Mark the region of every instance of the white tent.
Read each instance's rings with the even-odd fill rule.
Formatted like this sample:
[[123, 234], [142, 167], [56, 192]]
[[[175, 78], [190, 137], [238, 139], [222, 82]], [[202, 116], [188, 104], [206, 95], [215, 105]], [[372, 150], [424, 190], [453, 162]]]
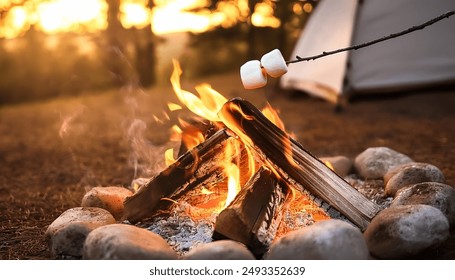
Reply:
[[[455, 15], [425, 28], [406, 35], [353, 51], [335, 54], [311, 61], [290, 64], [288, 73], [281, 78], [280, 83], [281, 88], [300, 90], [336, 103], [345, 94], [393, 92], [455, 82]], [[313, 56], [321, 53], [363, 43], [402, 31], [425, 22], [455, 8], [455, 0], [438, 0], [434, 1], [422, 0], [321, 0], [309, 20], [297, 42], [291, 58]]]

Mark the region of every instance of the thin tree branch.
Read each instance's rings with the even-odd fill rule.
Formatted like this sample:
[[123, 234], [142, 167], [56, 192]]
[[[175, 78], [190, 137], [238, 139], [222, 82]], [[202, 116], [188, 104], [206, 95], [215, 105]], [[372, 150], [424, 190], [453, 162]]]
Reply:
[[377, 39], [364, 43], [344, 48], [331, 51], [325, 51], [318, 55], [308, 57], [304, 57], [296, 56], [295, 60], [286, 61], [287, 64], [297, 63], [297, 62], [314, 60], [319, 58], [338, 53], [346, 51], [355, 50], [366, 47], [381, 42], [407, 34], [415, 31], [420, 30], [437, 22], [441, 20], [449, 17], [455, 14], [455, 11], [449, 11], [420, 25], [414, 26], [400, 32], [391, 34], [387, 36]]

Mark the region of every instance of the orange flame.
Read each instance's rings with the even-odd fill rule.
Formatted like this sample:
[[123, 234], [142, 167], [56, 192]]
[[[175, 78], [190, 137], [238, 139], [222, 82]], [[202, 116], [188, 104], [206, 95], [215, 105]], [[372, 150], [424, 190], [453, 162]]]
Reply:
[[[234, 199], [241, 189], [240, 178], [251, 178], [258, 169], [256, 155], [253, 141], [243, 132], [241, 128], [234, 125], [229, 127], [241, 141], [228, 141], [224, 153], [224, 161], [220, 162], [227, 178], [228, 190], [224, 206], [214, 212], [220, 211], [228, 206]], [[174, 70], [170, 79], [173, 89], [181, 104], [182, 104], [195, 114], [210, 121], [215, 122], [232, 123], [234, 120], [225, 119], [229, 116], [218, 113], [228, 100], [209, 85], [204, 83], [195, 87], [198, 96], [188, 91], [182, 89], [180, 79], [182, 72], [180, 65], [177, 60], [173, 60]], [[172, 136], [173, 140], [180, 139], [189, 150], [205, 140], [203, 134], [199, 129], [179, 118], [180, 125], [172, 128]], [[278, 115], [278, 111], [272, 108], [271, 104], [267, 104], [262, 112], [267, 118], [279, 128], [284, 131], [285, 129], [284, 123]], [[248, 168], [240, 169], [236, 155], [240, 154], [240, 147], [244, 144], [248, 162]], [[292, 157], [291, 140], [288, 138], [282, 140], [290, 164], [296, 164]], [[238, 107], [232, 103], [228, 106], [233, 106], [230, 110], [237, 110], [245, 119], [251, 119], [252, 116], [247, 115]], [[179, 105], [170, 103], [168, 106], [171, 111], [175, 109], [180, 109]], [[168, 162], [172, 162], [174, 157], [168, 157]], [[278, 175], [275, 169], [271, 166], [274, 173]], [[171, 154], [171, 150], [167, 153]]]
[[272, 108], [272, 106], [268, 103], [267, 103], [265, 108], [263, 108], [262, 112], [264, 116], [277, 126], [279, 128], [284, 131], [285, 131], [285, 128], [284, 123], [279, 116], [279, 111]]
[[[268, 103], [267, 103], [265, 108], [261, 111], [267, 119], [268, 119], [273, 123], [279, 128], [284, 131], [286, 131], [284, 123], [280, 117], [279, 116], [279, 111], [272, 108], [272, 106]], [[285, 154], [288, 161], [291, 165], [295, 166], [296, 164], [292, 156], [292, 152], [291, 141], [289, 138], [285, 138], [284, 140], [283, 138], [283, 146], [285, 150]], [[289, 137], [293, 137], [293, 133], [288, 133]]]
[[331, 162], [327, 161], [324, 161], [324, 164], [328, 167], [333, 171], [335, 171], [334, 167]]
[[169, 102], [168, 105], [167, 103], [169, 109], [171, 112], [174, 111], [180, 110], [183, 108], [178, 104], [177, 104]]
[[176, 161], [174, 158], [174, 152], [173, 148], [172, 148], [165, 150], [165, 160], [166, 166], [168, 166], [172, 164]]
[[196, 89], [200, 96], [200, 98], [188, 91], [182, 89], [180, 83], [180, 78], [182, 71], [179, 64], [177, 60], [173, 60], [174, 68], [171, 78], [171, 83], [176, 94], [181, 103], [185, 105], [188, 109], [197, 115], [206, 119], [210, 121], [217, 122], [219, 121], [217, 114], [223, 105], [227, 100], [224, 96], [214, 90], [207, 84], [202, 84], [196, 87]]
[[240, 183], [240, 172], [239, 168], [237, 164], [231, 160], [232, 156], [237, 154], [239, 148], [238, 146], [238, 142], [228, 142], [225, 149], [225, 158], [224, 169], [225, 173], [228, 177], [228, 191], [226, 201], [223, 209], [227, 207], [234, 199], [239, 192], [241, 188]]
[[176, 125], [173, 125], [171, 128], [171, 133], [170, 140], [173, 141], [178, 142], [176, 141], [181, 141], [182, 133], [182, 131], [180, 127]]
[[[259, 162], [258, 157], [262, 156], [251, 138], [246, 134], [238, 123], [238, 120], [234, 120], [230, 114], [218, 114], [222, 107], [228, 100], [207, 84], [198, 85], [196, 89], [198, 96], [181, 88], [180, 79], [182, 72], [178, 63], [174, 59], [174, 71], [171, 78], [171, 83], [180, 102], [195, 114], [212, 122], [221, 122], [229, 127], [235, 136], [227, 141], [223, 157], [218, 163], [222, 169], [226, 178], [223, 183], [227, 183], [227, 192], [217, 186], [209, 186], [210, 190], [202, 186], [195, 196], [191, 196], [188, 200], [196, 198], [193, 202], [190, 215], [194, 218], [205, 218], [220, 212], [231, 204], [241, 190], [241, 181], [253, 177], [259, 168]], [[290, 191], [287, 195], [286, 202], [284, 206], [285, 215], [294, 220], [289, 226], [287, 222], [280, 223], [277, 236], [300, 227], [299, 220], [301, 216], [311, 215], [314, 221], [324, 220], [330, 218], [326, 212], [316, 204], [308, 194], [299, 192], [290, 185]], [[198, 127], [179, 119], [179, 126], [173, 125], [171, 139], [181, 141], [190, 149], [205, 140], [203, 134]], [[279, 116], [279, 112], [268, 103], [262, 111], [263, 115], [280, 129], [285, 131], [284, 123]], [[293, 157], [292, 149], [293, 141], [288, 134], [283, 134], [281, 141], [285, 155], [289, 163], [293, 165], [297, 164]], [[251, 120], [253, 116], [246, 114], [241, 107], [232, 102], [227, 104], [230, 111], [237, 113], [247, 120]], [[173, 149], [166, 151], [167, 164], [174, 163]], [[268, 166], [279, 179], [279, 170], [271, 163], [266, 161], [262, 163]], [[181, 109], [180, 105], [169, 103], [168, 107], [170, 111]], [[244, 166], [245, 159], [243, 155], [247, 157], [248, 167]], [[330, 163], [325, 163], [331, 168]], [[240, 159], [243, 164], [240, 166]]]
[[202, 132], [197, 128], [188, 123], [181, 119], [179, 119], [179, 121], [183, 130], [181, 134], [181, 141], [186, 145], [187, 149], [191, 149], [201, 143], [205, 140], [205, 138]]
[[[199, 96], [182, 89], [180, 79], [182, 72], [180, 65], [177, 60], [173, 60], [174, 70], [170, 80], [176, 95], [181, 103], [194, 113], [199, 116], [213, 122], [219, 122], [218, 112], [227, 101], [225, 97], [216, 91], [208, 84], [204, 83], [197, 86], [195, 88]], [[240, 190], [239, 177], [240, 172], [238, 166], [230, 161], [238, 148], [228, 144], [225, 151], [226, 162], [223, 163], [225, 172], [228, 178], [228, 197], [225, 204], [226, 207], [235, 197]], [[178, 130], [174, 126], [173, 131], [173, 137], [176, 138], [176, 134], [180, 133], [181, 140], [189, 150], [205, 140], [204, 136], [201, 131], [180, 119], [180, 125], [183, 129]], [[173, 105], [167, 104], [170, 110], [176, 109], [179, 105]]]

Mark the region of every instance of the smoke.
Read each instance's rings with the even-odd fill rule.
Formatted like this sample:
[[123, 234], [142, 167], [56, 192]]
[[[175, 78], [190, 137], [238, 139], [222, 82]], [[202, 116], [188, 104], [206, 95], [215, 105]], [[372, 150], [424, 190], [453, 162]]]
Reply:
[[85, 112], [86, 108], [84, 105], [79, 105], [74, 111], [67, 116], [64, 116], [60, 115], [61, 120], [62, 118], [62, 123], [59, 130], [59, 135], [61, 139], [65, 138], [68, 133], [69, 135], [70, 130], [73, 126], [74, 121]]
[[[134, 179], [141, 177], [153, 177], [166, 167], [164, 152], [170, 148], [169, 143], [165, 145], [155, 145], [148, 140], [146, 136], [147, 129], [147, 125], [145, 121], [136, 118], [131, 121], [127, 131], [126, 136], [130, 149], [129, 163], [134, 169]], [[172, 146], [175, 148], [175, 142]]]
[[58, 133], [60, 138], [64, 144], [68, 149], [72, 159], [79, 169], [82, 170], [83, 174], [77, 185], [85, 188], [86, 192], [87, 191], [97, 184], [98, 181], [94, 173], [91, 168], [87, 167], [80, 155], [76, 152], [77, 148], [81, 145], [81, 137], [87, 131], [87, 127], [85, 123], [80, 121], [82, 117], [87, 110], [87, 106], [80, 104], [75, 107], [73, 111], [65, 115], [60, 113], [61, 124]]

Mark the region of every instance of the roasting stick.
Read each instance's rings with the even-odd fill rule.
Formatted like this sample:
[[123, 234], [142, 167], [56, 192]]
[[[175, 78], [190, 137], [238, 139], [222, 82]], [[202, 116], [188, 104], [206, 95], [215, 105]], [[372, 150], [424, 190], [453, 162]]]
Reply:
[[330, 51], [325, 51], [320, 54], [308, 57], [304, 57], [296, 56], [295, 60], [286, 61], [286, 64], [291, 64], [304, 61], [309, 61], [314, 60], [330, 55], [346, 51], [356, 50], [376, 44], [384, 41], [402, 36], [410, 33], [416, 31], [421, 30], [433, 24], [451, 16], [455, 14], [455, 11], [449, 11], [437, 17], [427, 21], [422, 24], [409, 28], [400, 32], [394, 33], [384, 37], [380, 38], [364, 43], [348, 47]]

